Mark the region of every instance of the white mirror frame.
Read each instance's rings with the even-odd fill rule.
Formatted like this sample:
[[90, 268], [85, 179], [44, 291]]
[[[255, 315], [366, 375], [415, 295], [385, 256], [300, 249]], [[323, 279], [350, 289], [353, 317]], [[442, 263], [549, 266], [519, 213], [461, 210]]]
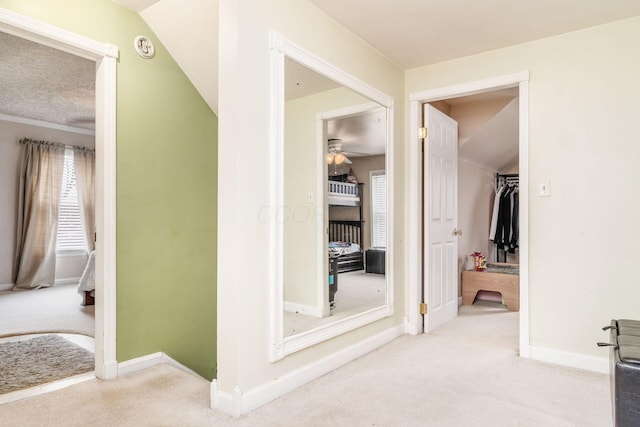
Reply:
[[[271, 215], [270, 224], [270, 264], [271, 268], [269, 280], [270, 294], [270, 362], [278, 361], [290, 354], [389, 316], [394, 314], [393, 287], [393, 199], [393, 99], [356, 78], [309, 52], [299, 47], [276, 32], [271, 32], [270, 37], [271, 60], [270, 147], [270, 201], [274, 213], [279, 212], [284, 200], [284, 157], [285, 57], [293, 60], [386, 108], [387, 128], [385, 167], [387, 171], [387, 216], [386, 285], [385, 304], [345, 318], [284, 338], [284, 298], [284, 254], [283, 247], [284, 223], [278, 219], [278, 215]], [[319, 160], [324, 158], [323, 132], [319, 130], [317, 136], [317, 150]], [[318, 194], [324, 194], [326, 177], [319, 177]], [[319, 233], [324, 233], [324, 220], [319, 225]], [[319, 274], [318, 281], [326, 280]]]

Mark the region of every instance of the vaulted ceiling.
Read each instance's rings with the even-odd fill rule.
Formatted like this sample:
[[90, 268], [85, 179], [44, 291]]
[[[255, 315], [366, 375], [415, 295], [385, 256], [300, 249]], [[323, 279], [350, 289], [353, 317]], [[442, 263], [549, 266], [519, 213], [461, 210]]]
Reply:
[[[634, 16], [640, 15], [640, 1], [636, 0], [446, 0], [404, 0], [400, 1], [342, 0], [308, 0], [404, 69], [409, 69], [563, 33]], [[214, 111], [217, 111], [217, 18], [218, 0], [189, 0], [188, 5], [182, 0], [113, 0], [138, 11], [169, 50]], [[206, 55], [202, 55], [201, 43], [190, 43], [194, 40], [206, 41]]]
[[[470, 0], [413, 0], [391, 1], [351, 0], [308, 0], [404, 69], [408, 69], [512, 45], [629, 17], [640, 15], [640, 0], [485, 0], [481, 2]], [[114, 0], [140, 14], [196, 87], [213, 111], [217, 111], [218, 97], [218, 65], [217, 56], [218, 34], [218, 0]], [[43, 90], [66, 92], [64, 97], [39, 93], [39, 99], [63, 99], [71, 102], [67, 107], [56, 105], [57, 114], [68, 109], [64, 117], [56, 117], [35, 107], [30, 111], [5, 111], [0, 109], [0, 113], [23, 115], [41, 120], [86, 127], [91, 127], [92, 105], [90, 74], [70, 73], [60, 68], [59, 75], [66, 75], [67, 88], [43, 84], [49, 79], [43, 74], [39, 76]], [[1, 71], [4, 85], [15, 93], [21, 93], [22, 72], [3, 59]], [[61, 67], [70, 63], [63, 53], [56, 57], [55, 52], [41, 52]], [[0, 55], [11, 55], [8, 43], [2, 43]], [[10, 105], [10, 93], [7, 88], [4, 105]], [[36, 68], [30, 66], [31, 78], [37, 77]], [[36, 87], [40, 84], [32, 79], [27, 87]], [[26, 100], [19, 107], [29, 108], [30, 101]], [[79, 70], [84, 68], [73, 64], [73, 69]], [[77, 93], [81, 88], [86, 94]], [[75, 87], [75, 93], [68, 92]]]

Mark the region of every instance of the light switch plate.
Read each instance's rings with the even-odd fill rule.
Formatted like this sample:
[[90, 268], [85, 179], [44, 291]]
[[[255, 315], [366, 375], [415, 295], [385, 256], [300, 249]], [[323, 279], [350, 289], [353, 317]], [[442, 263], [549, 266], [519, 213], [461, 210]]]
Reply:
[[544, 180], [539, 181], [539, 186], [538, 184], [539, 190], [539, 196], [542, 197], [549, 197], [550, 195], [550, 184], [548, 179]]

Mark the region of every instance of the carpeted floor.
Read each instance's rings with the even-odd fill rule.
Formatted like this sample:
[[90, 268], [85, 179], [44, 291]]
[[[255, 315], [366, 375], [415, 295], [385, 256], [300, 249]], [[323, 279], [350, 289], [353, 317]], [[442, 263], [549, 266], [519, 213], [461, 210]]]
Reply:
[[94, 370], [94, 354], [72, 343], [57, 335], [45, 335], [18, 341], [0, 343], [0, 394], [11, 392], [51, 382]]
[[502, 426], [546, 427], [561, 426], [612, 426], [608, 376], [519, 358], [516, 354], [518, 313], [511, 313], [498, 306], [478, 304], [461, 307], [460, 316], [429, 335], [402, 336], [389, 344], [286, 395], [238, 419], [233, 419], [209, 408], [209, 381], [162, 364], [113, 381], [93, 380], [42, 396], [0, 406], [0, 421], [6, 425], [35, 426], [274, 426]]
[[80, 307], [81, 298], [77, 291], [77, 284], [69, 284], [35, 290], [21, 291], [0, 291], [0, 337], [33, 333], [54, 332], [76, 333], [84, 335], [94, 336], [94, 306]]

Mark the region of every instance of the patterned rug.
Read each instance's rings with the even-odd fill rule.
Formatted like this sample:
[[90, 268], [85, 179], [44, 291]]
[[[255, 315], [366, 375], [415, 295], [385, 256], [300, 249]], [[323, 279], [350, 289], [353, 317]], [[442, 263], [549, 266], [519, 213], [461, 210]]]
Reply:
[[8, 342], [0, 344], [0, 394], [6, 393], [27, 388], [65, 378], [94, 370], [94, 354], [72, 343], [57, 335], [46, 335], [21, 341]]

